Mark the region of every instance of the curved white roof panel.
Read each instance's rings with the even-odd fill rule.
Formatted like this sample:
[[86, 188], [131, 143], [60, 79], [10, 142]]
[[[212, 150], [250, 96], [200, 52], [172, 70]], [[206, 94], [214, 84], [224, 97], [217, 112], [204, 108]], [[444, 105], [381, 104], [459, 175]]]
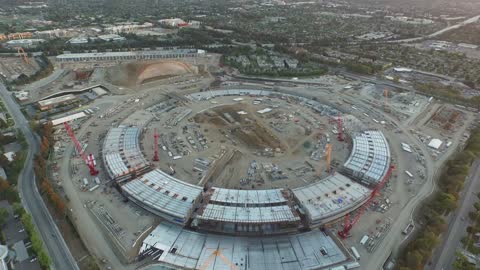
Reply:
[[323, 223], [328, 222], [331, 218], [335, 218], [336, 215], [343, 214], [348, 211], [352, 211], [357, 207], [367, 200], [371, 192], [371, 190], [339, 173], [335, 173], [335, 175], [331, 175], [324, 179], [310, 185], [298, 188], [292, 190], [299, 203], [306, 212], [313, 223]]
[[161, 212], [165, 212], [172, 216], [176, 217], [183, 220], [189, 216], [192, 206], [200, 195], [202, 191], [201, 187], [189, 184], [185, 182], [176, 179], [158, 169], [146, 173], [142, 176], [131, 181], [122, 186], [122, 190], [132, 197], [138, 202], [145, 204], [157, 211]]
[[282, 193], [282, 189], [253, 190], [242, 190], [221, 188], [213, 188], [213, 193], [209, 201], [216, 204], [216, 202], [228, 205], [242, 205], [240, 206], [249, 205], [266, 205], [271, 204], [286, 203], [287, 200]]
[[149, 163], [142, 154], [139, 144], [140, 129], [137, 127], [119, 127], [110, 129], [105, 138], [103, 146], [103, 158], [109, 175], [112, 179], [119, 180], [119, 179], [126, 180], [130, 178], [132, 173], [138, 172], [149, 168]]
[[353, 176], [357, 177], [362, 181], [371, 184], [375, 184], [380, 182], [389, 169], [390, 163], [390, 152], [388, 143], [382, 132], [373, 130], [369, 130], [357, 134], [353, 136], [353, 146], [351, 154], [347, 161], [345, 162], [344, 167], [352, 171]]
[[[347, 256], [331, 237], [319, 230], [292, 235], [269, 237], [258, 237], [252, 238], [246, 237], [205, 234], [186, 230], [174, 225], [162, 222], [145, 239], [140, 250], [140, 254], [151, 249], [163, 251], [157, 259], [159, 262], [166, 263], [180, 269], [200, 269], [211, 256], [214, 250], [220, 249], [225, 258], [238, 268], [249, 270], [280, 270], [331, 269], [328, 267], [348, 262]], [[228, 270], [229, 266], [221, 262], [208, 265], [208, 270]], [[321, 253], [322, 248], [327, 255]]]
[[213, 204], [208, 204], [201, 214], [196, 216], [198, 219], [208, 221], [217, 221], [235, 223], [266, 223], [289, 222], [293, 222], [300, 221], [300, 219], [288, 205], [273, 206], [265, 207], [241, 207], [217, 205]]

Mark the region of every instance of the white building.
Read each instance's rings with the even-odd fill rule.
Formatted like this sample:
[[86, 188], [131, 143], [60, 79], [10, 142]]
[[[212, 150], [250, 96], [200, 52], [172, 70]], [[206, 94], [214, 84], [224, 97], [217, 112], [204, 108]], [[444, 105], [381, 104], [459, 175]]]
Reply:
[[18, 39], [16, 40], [11, 40], [7, 42], [6, 41], [6, 46], [11, 47], [33, 47], [41, 43], [45, 42], [45, 40], [43, 39]]
[[85, 44], [89, 42], [89, 39], [86, 37], [76, 37], [71, 39], [67, 42], [74, 45], [79, 44]]
[[171, 19], [165, 19], [159, 20], [159, 23], [170, 26], [175, 27], [183, 25], [187, 24], [186, 23], [185, 21], [179, 18], [173, 18]]
[[429, 147], [434, 149], [437, 150], [440, 148], [443, 143], [443, 141], [439, 139], [433, 138], [429, 143], [428, 145]]
[[98, 38], [103, 41], [108, 42], [112, 42], [125, 41], [126, 39], [126, 38], [121, 36], [117, 34], [108, 34], [106, 35], [99, 35]]
[[133, 60], [137, 61], [142, 60], [168, 59], [181, 58], [197, 57], [205, 55], [205, 51], [201, 50], [191, 49], [178, 49], [176, 50], [143, 51], [119, 52], [90, 53], [83, 53], [63, 54], [56, 57], [56, 62], [77, 62], [112, 61], [123, 61], [121, 60], [129, 61]]

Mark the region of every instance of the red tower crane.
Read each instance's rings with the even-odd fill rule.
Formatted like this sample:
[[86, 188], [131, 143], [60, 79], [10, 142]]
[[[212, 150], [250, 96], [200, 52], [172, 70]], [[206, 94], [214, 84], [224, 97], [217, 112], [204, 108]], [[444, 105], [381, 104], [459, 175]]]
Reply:
[[343, 126], [343, 120], [339, 115], [336, 120], [337, 120], [337, 126], [338, 132], [337, 137], [338, 141], [344, 141]]
[[78, 153], [86, 163], [89, 168], [90, 174], [90, 175], [94, 176], [98, 174], [99, 172], [95, 167], [94, 160], [92, 155], [91, 154], [89, 159], [83, 151], [81, 146], [77, 139], [76, 138], [74, 133], [70, 126], [69, 126], [67, 122], [64, 122], [64, 126], [68, 134], [72, 140]]
[[381, 190], [385, 184], [391, 176], [394, 169], [396, 168], [392, 164], [383, 178], [375, 187], [366, 203], [362, 205], [357, 215], [351, 221], [349, 213], [345, 217], [345, 218], [343, 230], [338, 232], [338, 235], [343, 239], [344, 239], [348, 236], [350, 231], [355, 224], [356, 224], [367, 208], [375, 198], [377, 194], [379, 194]]
[[158, 140], [159, 136], [157, 132], [157, 130], [155, 127], [154, 132], [154, 154], [153, 161], [159, 161], [158, 152]]

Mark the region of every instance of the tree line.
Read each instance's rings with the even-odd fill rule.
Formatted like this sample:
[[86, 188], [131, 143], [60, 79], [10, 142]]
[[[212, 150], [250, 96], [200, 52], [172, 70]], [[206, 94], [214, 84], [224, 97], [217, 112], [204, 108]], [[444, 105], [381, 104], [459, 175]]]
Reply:
[[473, 129], [464, 149], [447, 162], [441, 175], [437, 183], [439, 188], [430, 199], [419, 209], [420, 216], [419, 220], [420, 228], [416, 235], [417, 237], [408, 243], [399, 259], [399, 270], [421, 270], [431, 257], [433, 250], [439, 242], [441, 234], [447, 230], [447, 224], [445, 218], [450, 212], [456, 209], [458, 200], [466, 178], [473, 163], [476, 158], [480, 157], [480, 128]]
[[440, 84], [428, 83], [415, 83], [414, 88], [426, 94], [431, 95], [435, 97], [444, 99], [447, 101], [468, 106], [472, 106], [480, 109], [480, 96], [475, 96], [468, 98], [464, 96], [460, 91], [451, 86], [445, 86]]
[[52, 150], [54, 141], [53, 134], [53, 126], [50, 121], [43, 126], [39, 128], [39, 132], [41, 137], [41, 141], [39, 154], [35, 156], [34, 161], [34, 171], [37, 178], [39, 182], [42, 193], [45, 194], [48, 200], [55, 209], [60, 216], [64, 216], [66, 207], [65, 202], [59, 193], [52, 187], [51, 182], [48, 175], [48, 160]]

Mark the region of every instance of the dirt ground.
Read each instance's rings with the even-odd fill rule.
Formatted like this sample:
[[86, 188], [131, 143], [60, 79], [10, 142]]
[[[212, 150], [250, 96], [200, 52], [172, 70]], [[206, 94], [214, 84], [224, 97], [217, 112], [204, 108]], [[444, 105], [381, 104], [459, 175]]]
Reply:
[[[175, 177], [200, 186], [211, 180], [213, 185], [229, 188], [256, 189], [303, 186], [318, 180], [324, 174], [327, 167], [324, 153], [327, 140], [333, 145], [333, 160], [341, 164], [348, 157], [349, 141], [339, 142], [332, 132], [337, 124], [329, 122], [328, 116], [321, 116], [309, 109], [289, 101], [273, 98], [266, 99], [258, 105], [254, 97], [244, 97], [240, 102], [233, 100], [239, 97], [221, 97], [209, 102], [196, 102], [181, 106], [162, 114], [161, 119], [152, 122], [145, 131], [142, 144], [147, 155], [151, 152], [153, 132], [155, 128], [160, 132], [159, 149], [160, 162], [156, 164], [161, 170], [170, 171], [170, 167], [175, 169]], [[212, 162], [206, 171], [197, 171], [194, 166], [198, 157]], [[193, 111], [175, 126], [168, 124], [187, 108]], [[197, 136], [204, 137], [207, 143], [205, 147], [199, 145]], [[266, 108], [273, 108], [271, 112], [261, 114], [257, 112]]]
[[[206, 124], [205, 128], [216, 130], [221, 130], [221, 132], [225, 132], [229, 131], [237, 140], [241, 141], [244, 145], [253, 150], [258, 149], [270, 148], [275, 149], [280, 149], [280, 151], [284, 151], [286, 147], [283, 142], [268, 129], [267, 129], [262, 121], [254, 116], [254, 111], [243, 104], [237, 104], [237, 105], [217, 107], [197, 115], [195, 118], [196, 123]], [[248, 116], [243, 116], [237, 113], [239, 111], [244, 111], [248, 111]], [[230, 122], [226, 115], [230, 116], [237, 122]]]
[[195, 67], [186, 63], [178, 61], [158, 61], [154, 62], [135, 62], [114, 66], [107, 69], [106, 74], [107, 81], [108, 81], [115, 85], [125, 87], [134, 87], [145, 83], [168, 78], [179, 75], [196, 74], [197, 72]]
[[35, 60], [31, 58], [29, 59], [29, 63], [25, 63], [20, 57], [0, 57], [0, 74], [4, 76], [9, 80], [13, 77], [17, 76], [21, 74], [24, 74], [28, 76], [32, 75], [39, 70], [39, 67]]

